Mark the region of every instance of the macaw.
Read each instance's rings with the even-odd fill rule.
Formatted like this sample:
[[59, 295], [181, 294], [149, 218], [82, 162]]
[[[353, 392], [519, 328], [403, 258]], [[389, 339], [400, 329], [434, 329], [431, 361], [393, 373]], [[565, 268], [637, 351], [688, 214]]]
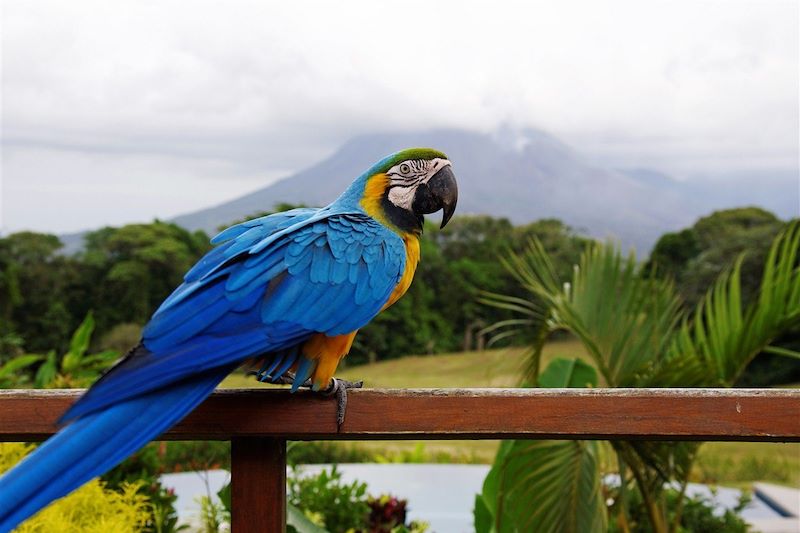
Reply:
[[[7, 532], [56, 498], [62, 497], [92, 478], [102, 474], [178, 422], [206, 398], [228, 373], [246, 361], [256, 361], [260, 381], [292, 383], [292, 392], [304, 385], [345, 398], [347, 384], [333, 377], [339, 361], [348, 353], [358, 330], [401, 297], [409, 288], [419, 260], [423, 215], [443, 210], [442, 227], [451, 219], [457, 204], [457, 186], [448, 157], [438, 151], [422, 147], [400, 151], [379, 161], [359, 177], [332, 204], [320, 209], [295, 209], [258, 218], [232, 226], [211, 239], [216, 246], [185, 274], [183, 283], [160, 305], [144, 328], [141, 342], [99, 379], [61, 418], [62, 429], [0, 479], [0, 532]], [[339, 424], [344, 417], [340, 400]]]

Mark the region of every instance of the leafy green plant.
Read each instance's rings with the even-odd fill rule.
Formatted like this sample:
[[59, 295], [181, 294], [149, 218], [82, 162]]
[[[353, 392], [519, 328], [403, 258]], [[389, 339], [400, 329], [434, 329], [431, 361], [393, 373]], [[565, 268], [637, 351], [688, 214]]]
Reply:
[[[0, 364], [15, 357], [23, 354], [24, 340], [21, 336], [13, 332], [5, 332], [0, 329]], [[0, 327], [0, 328], [4, 328], [8, 327], [6, 323]]]
[[94, 354], [87, 354], [95, 324], [93, 316], [90, 311], [77, 330], [73, 333], [68, 350], [59, 360], [56, 355], [55, 351], [51, 351], [44, 357], [45, 361], [37, 371], [34, 385], [38, 388], [76, 388], [88, 386], [97, 378], [101, 371], [108, 367], [119, 355], [116, 351], [107, 350]]
[[34, 354], [17, 355], [0, 367], [0, 388], [7, 388], [19, 385], [25, 379], [20, 375], [20, 371], [42, 360], [41, 356]]
[[[715, 513], [716, 507], [711, 499], [702, 495], [689, 497], [683, 495], [680, 490], [673, 488], [667, 488], [664, 493], [667, 517], [673, 522], [677, 519], [675, 531], [679, 533], [709, 532], [726, 533], [744, 533], [750, 530], [748, 525], [738, 514], [745, 508], [750, 501], [749, 495], [743, 494], [734, 509], [727, 509], [721, 513]], [[635, 531], [639, 533], [653, 533], [654, 531], [643, 506], [639, 493], [633, 492], [630, 496], [630, 507], [631, 511], [627, 527], [615, 522], [609, 523], [609, 533], [622, 533], [626, 531]], [[609, 494], [609, 498], [613, 499], [619, 496], [618, 490], [612, 490]]]
[[207, 496], [204, 496], [199, 499], [200, 507], [200, 514], [199, 518], [203, 528], [203, 533], [218, 533], [225, 522], [230, 524], [230, 513], [222, 503], [217, 503]]
[[[502, 443], [484, 484], [482, 493], [476, 496], [475, 509], [475, 526], [477, 533], [533, 531], [550, 532], [600, 532], [606, 529], [606, 513], [598, 461], [598, 445], [591, 441], [516, 440]], [[576, 387], [597, 386], [597, 375], [593, 367], [577, 359], [570, 360], [559, 358], [551, 362], [539, 378], [540, 385], [554, 387]]]
[[[774, 239], [766, 258], [757, 297], [746, 305], [741, 296], [741, 258], [718, 278], [694, 311], [687, 314], [671, 281], [655, 277], [653, 268], [643, 271], [632, 254], [625, 258], [613, 244], [598, 244], [586, 250], [568, 283], [558, 275], [548, 254], [540, 243], [534, 239], [524, 253], [510, 255], [504, 262], [528, 294], [527, 299], [509, 295], [484, 294], [484, 302], [515, 312], [517, 317], [492, 326], [493, 331], [506, 335], [535, 330], [525, 382], [540, 383], [540, 357], [544, 340], [555, 331], [568, 331], [582, 341], [606, 387], [732, 386], [757, 354], [764, 351], [784, 356], [800, 357], [797, 352], [771, 345], [779, 336], [800, 326], [800, 268], [797, 261], [800, 248], [800, 221], [794, 221]], [[616, 522], [628, 524], [630, 515], [629, 487], [638, 490], [652, 529], [658, 533], [678, 530], [681, 522], [680, 497], [675, 515], [667, 517], [664, 487], [667, 481], [677, 480], [681, 490], [685, 489], [699, 443], [660, 443], [616, 441], [611, 443], [617, 457], [622, 493], [611, 511]], [[554, 478], [549, 489], [529, 496], [530, 513], [545, 505], [545, 495], [557, 490], [559, 480]], [[529, 468], [537, 471], [554, 458], [531, 449]], [[577, 512], [577, 507], [559, 507], [564, 513], [551, 519], [565, 523]], [[562, 464], [575, 463], [575, 455], [562, 454]]]
[[351, 529], [360, 529], [365, 523], [370, 511], [367, 501], [367, 484], [356, 481], [348, 484], [343, 482], [341, 473], [335, 465], [329, 470], [323, 469], [319, 474], [311, 476], [294, 475], [290, 478], [288, 486], [288, 502], [302, 510], [309, 519], [332, 533], [343, 533]]

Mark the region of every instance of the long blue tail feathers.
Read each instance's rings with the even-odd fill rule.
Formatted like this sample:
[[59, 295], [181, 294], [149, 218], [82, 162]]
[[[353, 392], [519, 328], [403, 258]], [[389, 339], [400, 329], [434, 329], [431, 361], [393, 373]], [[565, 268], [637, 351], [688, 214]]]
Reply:
[[0, 479], [0, 533], [8, 532], [53, 500], [64, 496], [87, 481], [107, 471], [183, 418], [209, 395], [231, 370], [226, 367], [198, 375], [165, 388], [117, 404], [75, 420], [46, 442]]

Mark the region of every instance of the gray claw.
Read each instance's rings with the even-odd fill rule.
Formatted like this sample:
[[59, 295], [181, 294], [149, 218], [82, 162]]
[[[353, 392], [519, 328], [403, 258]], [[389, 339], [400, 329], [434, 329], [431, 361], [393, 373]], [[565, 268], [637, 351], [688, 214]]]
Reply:
[[354, 382], [337, 378], [333, 378], [331, 385], [320, 393], [326, 396], [330, 396], [335, 395], [337, 400], [337, 430], [340, 429], [344, 421], [347, 404], [347, 390], [350, 389], [363, 388], [363, 381]]

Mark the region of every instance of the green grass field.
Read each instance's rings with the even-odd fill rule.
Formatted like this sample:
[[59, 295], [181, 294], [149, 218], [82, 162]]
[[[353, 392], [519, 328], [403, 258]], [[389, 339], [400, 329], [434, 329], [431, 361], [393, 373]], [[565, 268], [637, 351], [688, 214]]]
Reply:
[[[512, 387], [517, 385], [524, 363], [524, 351], [518, 347], [477, 352], [455, 353], [430, 356], [412, 356], [366, 365], [344, 367], [336, 376], [353, 380], [363, 380], [367, 388], [491, 387]], [[749, 443], [741, 442], [715, 442], [703, 444], [693, 475], [695, 481], [740, 485], [755, 481], [767, 481], [796, 486], [800, 485], [800, 444]], [[354, 443], [338, 443], [344, 447], [356, 447], [380, 461], [419, 462], [452, 462], [491, 463], [499, 441], [375, 441]], [[576, 340], [549, 342], [543, 353], [543, 364], [556, 357], [588, 357], [583, 346]], [[220, 385], [227, 388], [254, 387], [258, 385], [253, 378], [236, 372]]]
[[[364, 381], [365, 387], [376, 388], [420, 388], [443, 387], [512, 387], [518, 384], [524, 364], [524, 351], [519, 348], [508, 348], [475, 352], [450, 353], [432, 356], [410, 356], [366, 365], [352, 366], [342, 366], [337, 374], [341, 378]], [[543, 351], [543, 364], [556, 357], [587, 357], [585, 350], [579, 342], [572, 340], [549, 343]], [[223, 388], [241, 388], [258, 386], [253, 378], [240, 373], [234, 373], [221, 383]]]

